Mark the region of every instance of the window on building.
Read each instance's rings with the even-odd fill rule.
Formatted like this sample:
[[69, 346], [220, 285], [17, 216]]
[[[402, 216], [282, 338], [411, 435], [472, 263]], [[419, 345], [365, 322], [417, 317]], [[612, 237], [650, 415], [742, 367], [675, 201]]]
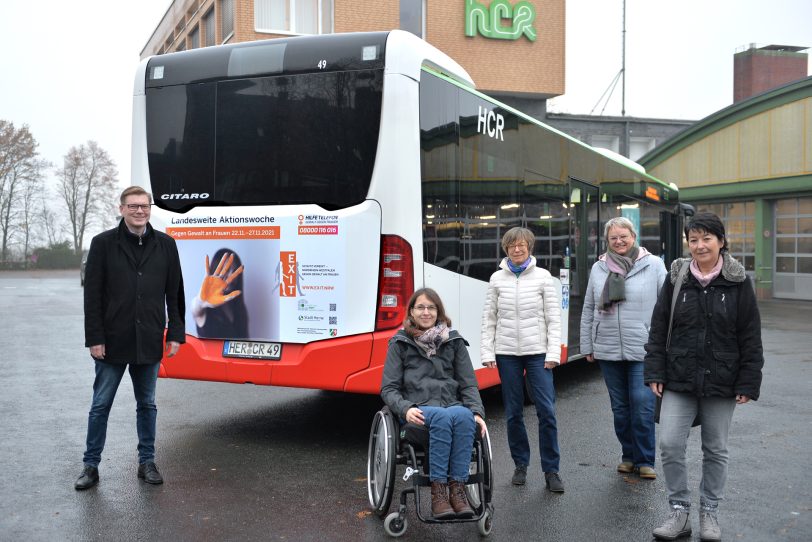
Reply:
[[204, 15], [202, 25], [203, 25], [205, 45], [206, 47], [215, 45], [216, 41], [215, 30], [215, 22], [214, 9], [211, 9]]
[[223, 42], [227, 41], [234, 31], [234, 0], [220, 0], [221, 28]]
[[195, 27], [189, 34], [189, 49], [195, 49], [200, 47], [200, 37], [199, 26], [195, 26]]
[[181, 38], [175, 50], [177, 52], [183, 51], [187, 49], [186, 48], [185, 38]]
[[629, 144], [630, 142], [629, 157], [630, 159], [635, 161], [655, 147], [655, 139], [650, 137], [630, 137]]
[[425, 38], [425, 26], [426, 0], [400, 0], [400, 29], [410, 32], [421, 38]]
[[187, 21], [191, 21], [194, 15], [197, 11], [199, 7], [199, 3], [198, 0], [193, 0], [186, 12], [186, 19]]
[[783, 273], [812, 274], [812, 198], [793, 198], [776, 201], [775, 212], [775, 240], [776, 272]]
[[333, 32], [333, 0], [254, 0], [255, 28], [256, 32], [310, 34], [325, 34]]
[[607, 149], [617, 153], [621, 152], [619, 145], [620, 141], [618, 136], [606, 135], [592, 135], [589, 144], [594, 147]]

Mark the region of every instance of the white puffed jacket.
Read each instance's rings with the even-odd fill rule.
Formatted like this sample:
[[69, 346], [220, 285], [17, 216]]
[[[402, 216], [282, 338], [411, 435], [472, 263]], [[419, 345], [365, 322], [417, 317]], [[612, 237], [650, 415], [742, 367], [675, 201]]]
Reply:
[[495, 361], [495, 355], [529, 355], [546, 353], [545, 362], [560, 363], [561, 345], [561, 325], [560, 294], [551, 274], [546, 270], [536, 266], [536, 258], [531, 256], [531, 264], [517, 277], [509, 268], [505, 257], [500, 264], [500, 269], [491, 275], [482, 318], [481, 339], [481, 362]]

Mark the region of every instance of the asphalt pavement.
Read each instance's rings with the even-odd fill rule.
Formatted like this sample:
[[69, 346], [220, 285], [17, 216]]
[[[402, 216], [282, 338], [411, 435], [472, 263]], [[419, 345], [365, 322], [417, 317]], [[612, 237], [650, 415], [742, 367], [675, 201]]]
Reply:
[[[0, 413], [0, 540], [137, 541], [202, 541], [241, 540], [318, 541], [389, 540], [378, 517], [370, 513], [366, 493], [367, 438], [373, 414], [381, 405], [379, 398], [318, 391], [164, 379], [158, 382], [158, 433], [156, 461], [167, 483], [152, 487], [136, 479], [135, 404], [129, 377], [125, 376], [112, 411], [98, 487], [80, 493], [72, 488], [79, 475], [93, 378], [93, 364], [83, 344], [82, 292], [77, 271], [0, 274]], [[498, 389], [483, 392], [493, 447], [495, 475], [493, 541], [647, 541], [666, 513], [663, 480], [647, 481], [614, 472], [619, 456], [606, 389], [597, 366], [578, 363], [555, 370], [564, 495], [546, 492], [534, 444], [527, 486], [511, 487], [512, 464], [506, 443], [504, 413]], [[730, 461], [727, 498], [721, 505], [720, 522], [725, 540], [780, 541], [812, 541], [812, 402], [812, 302], [771, 301], [761, 303], [766, 364], [760, 401], [736, 408], [730, 439]], [[471, 540], [479, 537], [475, 524], [423, 525], [410, 510], [408, 529], [402, 540]], [[696, 491], [701, 463], [699, 429], [693, 429], [688, 448], [691, 488]], [[536, 434], [536, 421], [531, 406], [525, 412], [530, 435]], [[698, 519], [694, 518], [694, 540], [698, 540]]]

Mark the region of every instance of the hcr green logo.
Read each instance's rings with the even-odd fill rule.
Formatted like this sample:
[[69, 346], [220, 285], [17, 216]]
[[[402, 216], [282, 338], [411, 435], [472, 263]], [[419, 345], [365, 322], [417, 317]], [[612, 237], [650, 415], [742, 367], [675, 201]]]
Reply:
[[[488, 8], [476, 0], [465, 0], [465, 35], [471, 37], [475, 36], [477, 31], [484, 37], [495, 39], [517, 40], [524, 34], [529, 41], [536, 41], [536, 32], [533, 26], [535, 19], [535, 7], [529, 2], [524, 0], [511, 5], [508, 0], [493, 0]], [[512, 19], [512, 25], [506, 27], [502, 25], [502, 19]]]

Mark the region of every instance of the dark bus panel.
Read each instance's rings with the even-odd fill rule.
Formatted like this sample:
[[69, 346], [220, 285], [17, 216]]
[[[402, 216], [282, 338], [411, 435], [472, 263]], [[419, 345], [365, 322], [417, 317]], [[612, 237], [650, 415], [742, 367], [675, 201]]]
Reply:
[[[591, 267], [605, 250], [602, 227], [609, 218], [626, 215], [638, 227], [638, 242], [653, 254], [663, 257], [667, 264], [682, 253], [679, 238], [680, 217], [677, 191], [566, 137], [552, 129], [543, 127], [424, 69], [420, 90], [421, 154], [424, 254], [424, 262], [486, 282], [504, 255], [500, 243], [502, 235], [511, 227], [522, 226], [534, 231], [536, 239], [533, 253], [539, 264], [557, 278], [562, 269], [569, 271], [569, 355], [577, 355], [581, 309]], [[483, 116], [493, 112], [486, 126]], [[499, 114], [499, 124], [491, 121]]]
[[384, 52], [386, 33], [372, 33], [336, 39], [326, 36], [253, 42], [165, 55], [151, 59], [147, 68], [146, 101], [148, 160], [151, 182], [158, 206], [181, 213], [197, 205], [258, 205], [316, 203], [331, 211], [357, 204], [366, 198], [376, 154], [382, 102]]

